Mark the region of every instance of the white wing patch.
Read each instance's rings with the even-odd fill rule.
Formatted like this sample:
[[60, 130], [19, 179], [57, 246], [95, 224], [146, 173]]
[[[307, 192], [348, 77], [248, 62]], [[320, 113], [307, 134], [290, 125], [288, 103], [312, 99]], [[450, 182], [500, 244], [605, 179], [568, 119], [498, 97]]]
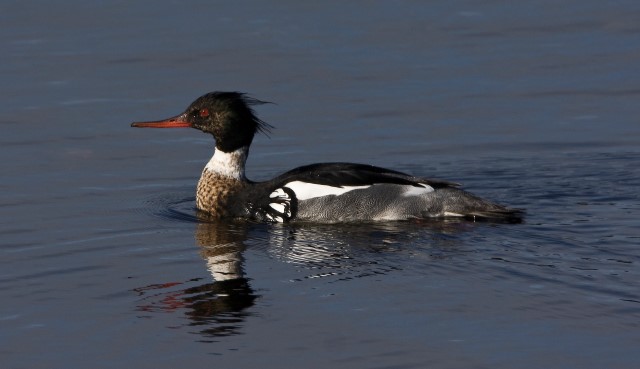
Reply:
[[270, 221], [279, 222], [284, 222], [284, 217], [289, 218], [292, 216], [290, 202], [291, 204], [291, 198], [282, 188], [278, 188], [269, 195], [270, 199], [273, 199], [273, 201], [269, 203], [269, 207], [274, 210], [276, 214], [267, 213], [266, 216]]
[[277, 189], [268, 196], [271, 198], [282, 198], [289, 199], [289, 195], [281, 188], [279, 188]]
[[407, 187], [405, 191], [402, 195], [402, 196], [406, 197], [419, 196], [424, 194], [429, 193], [434, 191], [433, 187], [423, 183], [419, 184], [423, 187], [411, 186], [405, 186]]
[[337, 187], [317, 184], [299, 181], [294, 181], [286, 184], [285, 186], [294, 192], [298, 200], [305, 200], [313, 198], [334, 195], [338, 196], [351, 191], [359, 189], [365, 189], [370, 187], [369, 185], [359, 186], [347, 186]]
[[276, 203], [270, 203], [269, 206], [276, 211], [280, 213], [284, 213], [284, 212], [286, 208], [284, 204]]

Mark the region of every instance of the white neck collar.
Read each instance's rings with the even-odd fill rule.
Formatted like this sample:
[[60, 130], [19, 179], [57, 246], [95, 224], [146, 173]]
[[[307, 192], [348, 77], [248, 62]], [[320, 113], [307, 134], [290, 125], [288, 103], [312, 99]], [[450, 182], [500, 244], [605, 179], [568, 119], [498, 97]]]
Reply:
[[205, 170], [224, 176], [236, 179], [242, 180], [246, 179], [245, 174], [245, 164], [248, 154], [248, 147], [246, 146], [229, 153], [216, 149], [212, 157], [205, 167]]

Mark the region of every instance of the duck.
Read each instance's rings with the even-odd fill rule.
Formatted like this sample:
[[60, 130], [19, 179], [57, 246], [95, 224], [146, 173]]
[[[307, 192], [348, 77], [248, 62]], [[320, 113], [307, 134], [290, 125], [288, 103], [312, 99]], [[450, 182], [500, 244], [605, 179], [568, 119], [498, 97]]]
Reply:
[[276, 223], [303, 222], [329, 223], [457, 219], [521, 222], [523, 210], [508, 207], [484, 199], [461, 189], [458, 183], [437, 179], [430, 179], [372, 165], [342, 162], [316, 163], [295, 168], [266, 181], [253, 181], [246, 178], [245, 169], [250, 147], [256, 133], [271, 133], [273, 126], [258, 118], [253, 107], [267, 103], [240, 92], [223, 92], [217, 91], [204, 94], [191, 103], [181, 114], [163, 120], [135, 122], [130, 126], [140, 128], [194, 128], [214, 137], [215, 147], [213, 155], [204, 167], [196, 189], [196, 208], [211, 218], [234, 218]]

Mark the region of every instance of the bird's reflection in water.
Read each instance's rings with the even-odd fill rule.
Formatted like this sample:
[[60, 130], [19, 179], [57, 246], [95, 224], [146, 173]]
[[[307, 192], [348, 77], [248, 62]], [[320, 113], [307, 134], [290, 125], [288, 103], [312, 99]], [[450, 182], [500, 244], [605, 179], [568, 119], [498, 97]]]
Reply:
[[190, 288], [184, 291], [194, 295], [190, 300], [190, 310], [187, 314], [191, 320], [190, 326], [207, 326], [200, 333], [211, 336], [222, 336], [236, 333], [239, 326], [248, 315], [246, 309], [253, 305], [257, 297], [249, 284], [249, 279], [245, 277], [243, 267], [243, 252], [245, 248], [247, 229], [246, 224], [236, 224], [225, 222], [214, 222], [210, 223], [198, 223], [195, 238], [201, 249], [201, 254], [215, 282], [196, 287]]
[[302, 266], [301, 270], [304, 274], [295, 280], [321, 278], [336, 280], [346, 280], [384, 274], [403, 269], [420, 258], [433, 260], [452, 256], [457, 251], [458, 241], [454, 235], [476, 227], [473, 223], [461, 221], [428, 221], [335, 224], [314, 224], [304, 223], [284, 225], [278, 224], [271, 227], [268, 253], [277, 259]]
[[195, 239], [213, 282], [185, 288], [186, 284], [199, 283], [203, 278], [193, 279], [183, 283], [166, 283], [135, 289], [139, 294], [145, 296], [139, 310], [151, 312], [160, 311], [167, 312], [184, 311], [189, 320], [188, 325], [197, 328], [204, 341], [211, 341], [218, 337], [238, 334], [244, 321], [250, 314], [247, 310], [253, 305], [258, 297], [252, 289], [243, 269], [243, 254], [247, 246], [262, 248], [275, 259], [300, 266], [301, 276], [292, 278], [293, 282], [323, 277], [327, 282], [380, 275], [405, 268], [407, 264], [438, 259], [438, 249], [444, 255], [457, 248], [457, 238], [451, 235], [469, 230], [475, 226], [468, 222], [404, 222], [368, 224], [273, 224], [267, 225], [248, 222], [211, 220], [200, 216], [197, 220]]
[[242, 253], [245, 248], [244, 242], [246, 238], [247, 224], [223, 222], [202, 222], [197, 224], [195, 236], [196, 242], [200, 247], [200, 254], [206, 262], [206, 266], [213, 278], [213, 282], [176, 290], [176, 288], [202, 281], [202, 277], [187, 281], [152, 285], [136, 289], [139, 294], [145, 296], [143, 305], [138, 306], [139, 310], [149, 312], [165, 312], [184, 311], [189, 320], [188, 326], [199, 327], [198, 331], [206, 342], [217, 337], [238, 334], [240, 326], [249, 314], [246, 309], [252, 306], [257, 296], [251, 288], [243, 270], [243, 258]]

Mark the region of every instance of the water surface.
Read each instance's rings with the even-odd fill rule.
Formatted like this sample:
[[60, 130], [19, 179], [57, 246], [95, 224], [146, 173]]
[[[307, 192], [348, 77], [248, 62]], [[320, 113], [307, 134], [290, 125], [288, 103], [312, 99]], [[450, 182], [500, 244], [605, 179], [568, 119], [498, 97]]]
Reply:
[[[53, 4], [37, 1], [0, 4], [2, 58], [0, 97], [1, 190], [0, 357], [5, 368], [98, 367], [174, 368], [283, 367], [326, 368], [636, 368], [640, 341], [640, 211], [639, 88], [640, 6], [634, 2], [441, 2], [355, 2], [305, 3], [117, 2]], [[267, 179], [295, 166], [321, 161], [363, 162], [463, 183], [464, 188], [484, 197], [528, 211], [525, 223], [420, 222], [337, 225], [280, 225], [197, 221], [194, 210], [194, 184], [213, 150], [211, 138], [194, 130], [133, 130], [129, 122], [174, 116], [196, 97], [211, 90], [238, 90], [275, 103], [258, 107], [259, 116], [276, 127], [270, 138], [257, 136], [246, 171], [253, 180]]]

